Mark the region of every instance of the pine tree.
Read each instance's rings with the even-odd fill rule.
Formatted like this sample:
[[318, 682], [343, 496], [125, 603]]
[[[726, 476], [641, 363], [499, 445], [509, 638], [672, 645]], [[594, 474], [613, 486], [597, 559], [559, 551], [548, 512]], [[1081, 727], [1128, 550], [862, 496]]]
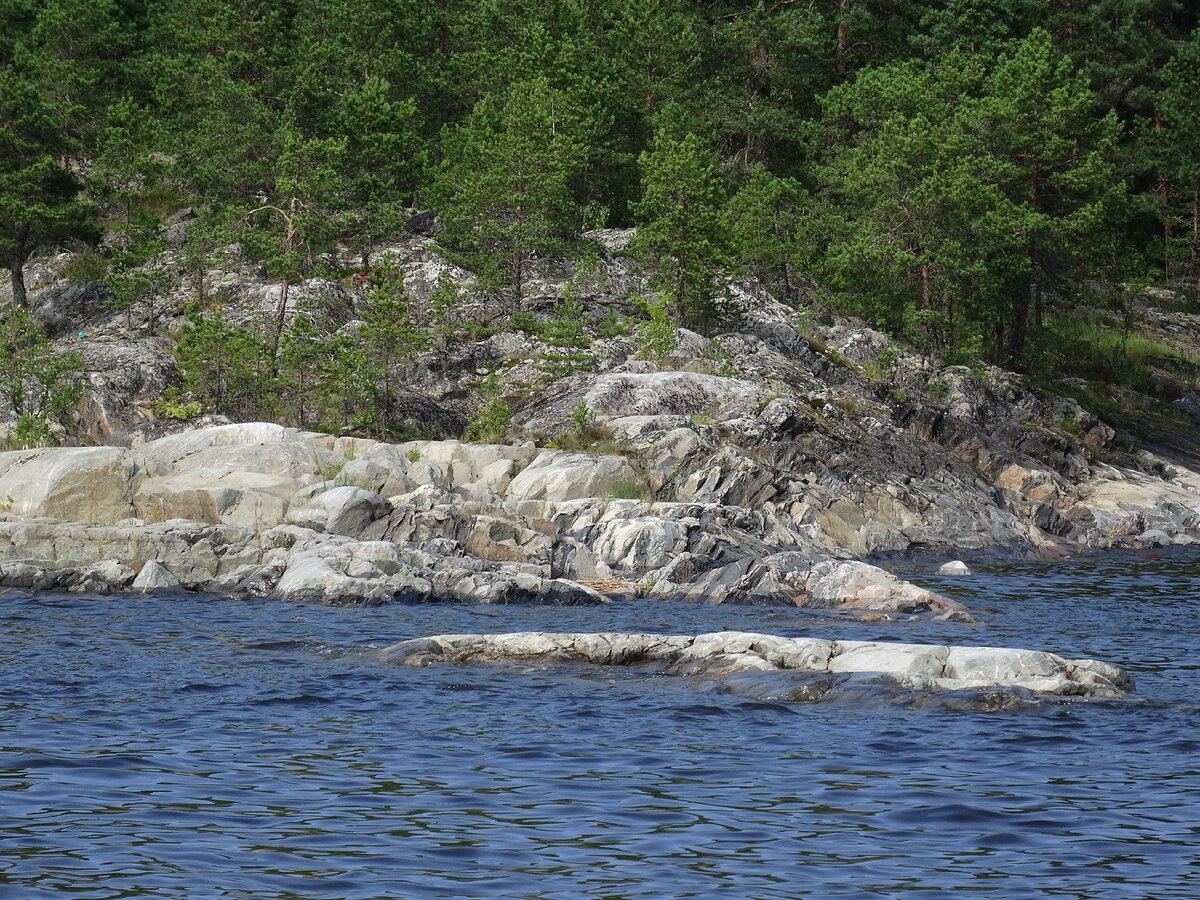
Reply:
[[503, 97], [489, 96], [479, 103], [466, 122], [447, 137], [445, 161], [439, 171], [435, 187], [445, 223], [444, 242], [473, 263], [491, 287], [507, 287], [511, 306], [520, 304], [528, 265], [537, 253], [557, 249], [574, 233], [576, 210], [570, 187], [571, 179], [581, 171], [585, 153], [574, 137], [579, 130], [567, 97], [542, 78], [514, 84]]
[[369, 418], [376, 433], [387, 434], [395, 425], [394, 406], [396, 398], [398, 369], [430, 345], [430, 334], [413, 320], [402, 274], [394, 255], [388, 254], [375, 276], [358, 337], [365, 360], [365, 380], [370, 385], [369, 395], [371, 407]]
[[803, 187], [794, 179], [776, 176], [760, 164], [752, 167], [740, 188], [730, 197], [726, 212], [729, 223], [730, 240], [736, 262], [761, 279], [778, 279], [786, 291], [792, 290], [791, 271], [801, 235], [801, 209], [806, 199]]
[[593, 364], [593, 358], [589, 350], [592, 340], [586, 335], [583, 304], [573, 294], [569, 285], [564, 290], [563, 296], [557, 305], [553, 316], [541, 329], [541, 339], [550, 349], [541, 352], [537, 367], [551, 378], [555, 379], [590, 370]]
[[1200, 29], [1180, 48], [1162, 73], [1164, 88], [1156, 99], [1159, 126], [1153, 134], [1166, 184], [1166, 208], [1159, 213], [1167, 224], [1168, 245], [1165, 256], [1168, 266], [1181, 264], [1193, 280], [1200, 281]]
[[195, 304], [188, 311], [186, 320], [177, 337], [175, 352], [183, 388], [210, 409], [242, 421], [272, 418], [277, 411], [277, 381], [271, 370], [273, 359], [267, 338], [248, 328], [232, 325], [219, 313], [207, 315]]
[[418, 178], [424, 165], [423, 146], [419, 138], [416, 104], [410, 99], [395, 99], [391, 85], [386, 79], [370, 77], [348, 90], [338, 101], [334, 114], [338, 133], [345, 136], [344, 163], [338, 172], [344, 183], [343, 202], [350, 208], [342, 212], [342, 234], [360, 255], [362, 268], [369, 269], [372, 250], [387, 236], [401, 232], [404, 219], [404, 198], [413, 196]]
[[908, 62], [862, 71], [856, 80], [832, 91], [824, 100], [825, 152], [815, 170], [818, 190], [809, 209], [804, 233], [811, 269], [854, 312], [900, 330], [906, 319], [940, 323], [934, 330], [943, 335], [963, 315], [978, 323], [995, 322], [1004, 291], [1006, 268], [1019, 250], [1008, 238], [1012, 225], [1010, 208], [996, 184], [996, 165], [989, 159], [963, 115], [963, 98], [977, 94], [985, 72], [979, 59], [957, 51], [939, 60], [937, 66]]
[[65, 133], [66, 123], [63, 112], [48, 101], [37, 86], [11, 69], [0, 68], [0, 257], [10, 273], [14, 303], [21, 305], [28, 303], [23, 268], [30, 254], [39, 248], [57, 246], [71, 239], [93, 241], [98, 239], [95, 205], [81, 197], [82, 183], [62, 160], [78, 147]]
[[1036, 328], [1042, 326], [1046, 293], [1061, 285], [1075, 283], [1092, 271], [1099, 260], [1112, 259], [1126, 200], [1126, 185], [1117, 176], [1114, 163], [1121, 126], [1114, 111], [1097, 121], [1093, 113], [1094, 99], [1084, 78], [1072, 73], [1069, 62], [1057, 51], [1047, 31], [1036, 29], [999, 60], [982, 87], [982, 98], [974, 107], [972, 127], [982, 135], [988, 155], [1004, 169], [998, 182], [1020, 217], [1019, 232], [1024, 242], [1027, 277], [1014, 287], [1008, 344], [1009, 362], [1017, 366], [1022, 359], [1031, 315]]
[[833, 52], [833, 35], [825, 12], [813, 4], [781, 4], [761, 2], [731, 2], [729, 11], [714, 18], [706, 68], [712, 70], [703, 86], [703, 101], [694, 105], [705, 129], [697, 133], [715, 134], [718, 157], [746, 169], [762, 164], [776, 171], [791, 171], [800, 157], [803, 122], [817, 113], [816, 98], [833, 83], [834, 71], [825, 63]]
[[650, 149], [642, 153], [639, 162], [642, 175], [642, 198], [633, 208], [638, 221], [638, 230], [632, 247], [653, 267], [660, 285], [671, 292], [688, 323], [705, 328], [721, 324], [725, 312], [715, 295], [714, 280], [726, 261], [721, 245], [723, 230], [720, 185], [711, 155], [694, 134], [688, 133], [676, 138], [665, 128], [656, 132]]
[[17, 445], [22, 446], [53, 443], [51, 425], [57, 424], [78, 401], [84, 386], [82, 362], [78, 354], [57, 352], [39, 325], [24, 307], [15, 306], [0, 309], [0, 401], [17, 419]]

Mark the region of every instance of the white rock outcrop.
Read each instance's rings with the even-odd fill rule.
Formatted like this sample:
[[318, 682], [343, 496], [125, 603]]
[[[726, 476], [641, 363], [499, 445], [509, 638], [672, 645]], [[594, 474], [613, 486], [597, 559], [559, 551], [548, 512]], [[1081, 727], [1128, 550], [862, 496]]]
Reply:
[[[827, 640], [730, 631], [691, 636], [632, 633], [524, 633], [441, 635], [404, 641], [380, 651], [384, 662], [418, 667], [435, 663], [473, 664], [512, 661], [580, 662], [598, 665], [643, 665], [665, 674], [719, 676], [779, 699], [814, 699], [812, 676], [836, 676], [841, 680], [866, 677], [881, 679], [900, 689], [950, 691], [1015, 689], [1043, 695], [1122, 698], [1134, 689], [1133, 677], [1118, 667], [1094, 660], [1072, 660], [1047, 652], [1017, 649]], [[737, 679], [741, 676], [786, 674], [803, 677], [802, 683]], [[817, 691], [830, 691], [837, 680], [823, 682]]]

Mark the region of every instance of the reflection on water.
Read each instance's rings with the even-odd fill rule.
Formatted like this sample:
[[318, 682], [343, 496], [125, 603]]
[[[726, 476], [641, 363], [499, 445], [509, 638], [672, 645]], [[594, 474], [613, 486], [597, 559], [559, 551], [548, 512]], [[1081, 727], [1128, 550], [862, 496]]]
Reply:
[[[168, 599], [0, 598], [0, 897], [318, 897], [771, 897], [942, 896], [959, 889], [992, 896], [1200, 897], [1200, 655], [1200, 562], [1195, 557], [1112, 557], [1068, 565], [1001, 567], [969, 580], [917, 579], [992, 612], [974, 626], [925, 622], [866, 625], [778, 609], [708, 608], [645, 602], [600, 609], [382, 607], [350, 609], [181, 597]], [[374, 664], [369, 649], [416, 635], [448, 631], [593, 630], [711, 631], [727, 627], [787, 634], [1038, 647], [1125, 664], [1139, 680], [1136, 702], [1045, 704], [1032, 710], [991, 714], [846, 701], [798, 705], [754, 703], [684, 680], [611, 670], [546, 670], [533, 666], [408, 669]]]

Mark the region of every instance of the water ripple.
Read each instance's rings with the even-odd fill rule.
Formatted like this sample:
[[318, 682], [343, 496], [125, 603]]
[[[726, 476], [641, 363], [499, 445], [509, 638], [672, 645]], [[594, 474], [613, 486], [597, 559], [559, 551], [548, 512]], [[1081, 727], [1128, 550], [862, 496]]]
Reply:
[[[1200, 897], [1200, 663], [1196, 662], [1200, 567], [1194, 555], [1102, 557], [1072, 564], [988, 568], [971, 580], [916, 579], [993, 612], [973, 627], [933, 622], [870, 624], [792, 610], [635, 603], [602, 608], [321, 607], [205, 598], [104, 598], [0, 596], [0, 868], [0, 896], [21, 898], [138, 896], [258, 898], [493, 897], [943, 897], [961, 890], [992, 897]], [[950, 693], [882, 703], [871, 685], [849, 686], [834, 703], [757, 702], [724, 694], [710, 683], [629, 672], [526, 666], [408, 669], [377, 665], [376, 650], [396, 640], [428, 633], [551, 629], [698, 632], [726, 627], [807, 636], [1032, 646], [1124, 664], [1138, 676], [1138, 698], [1130, 703], [1007, 704], [983, 713]]]

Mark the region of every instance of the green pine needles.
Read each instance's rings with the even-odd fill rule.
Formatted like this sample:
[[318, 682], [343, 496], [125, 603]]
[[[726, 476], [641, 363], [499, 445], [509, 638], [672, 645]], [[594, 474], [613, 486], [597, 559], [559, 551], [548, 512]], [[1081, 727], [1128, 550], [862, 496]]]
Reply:
[[591, 341], [586, 332], [583, 304], [573, 294], [568, 284], [552, 318], [540, 330], [540, 338], [547, 346], [536, 363], [537, 367], [552, 379], [562, 378], [581, 372], [589, 371], [593, 365], [593, 355], [590, 351]]

